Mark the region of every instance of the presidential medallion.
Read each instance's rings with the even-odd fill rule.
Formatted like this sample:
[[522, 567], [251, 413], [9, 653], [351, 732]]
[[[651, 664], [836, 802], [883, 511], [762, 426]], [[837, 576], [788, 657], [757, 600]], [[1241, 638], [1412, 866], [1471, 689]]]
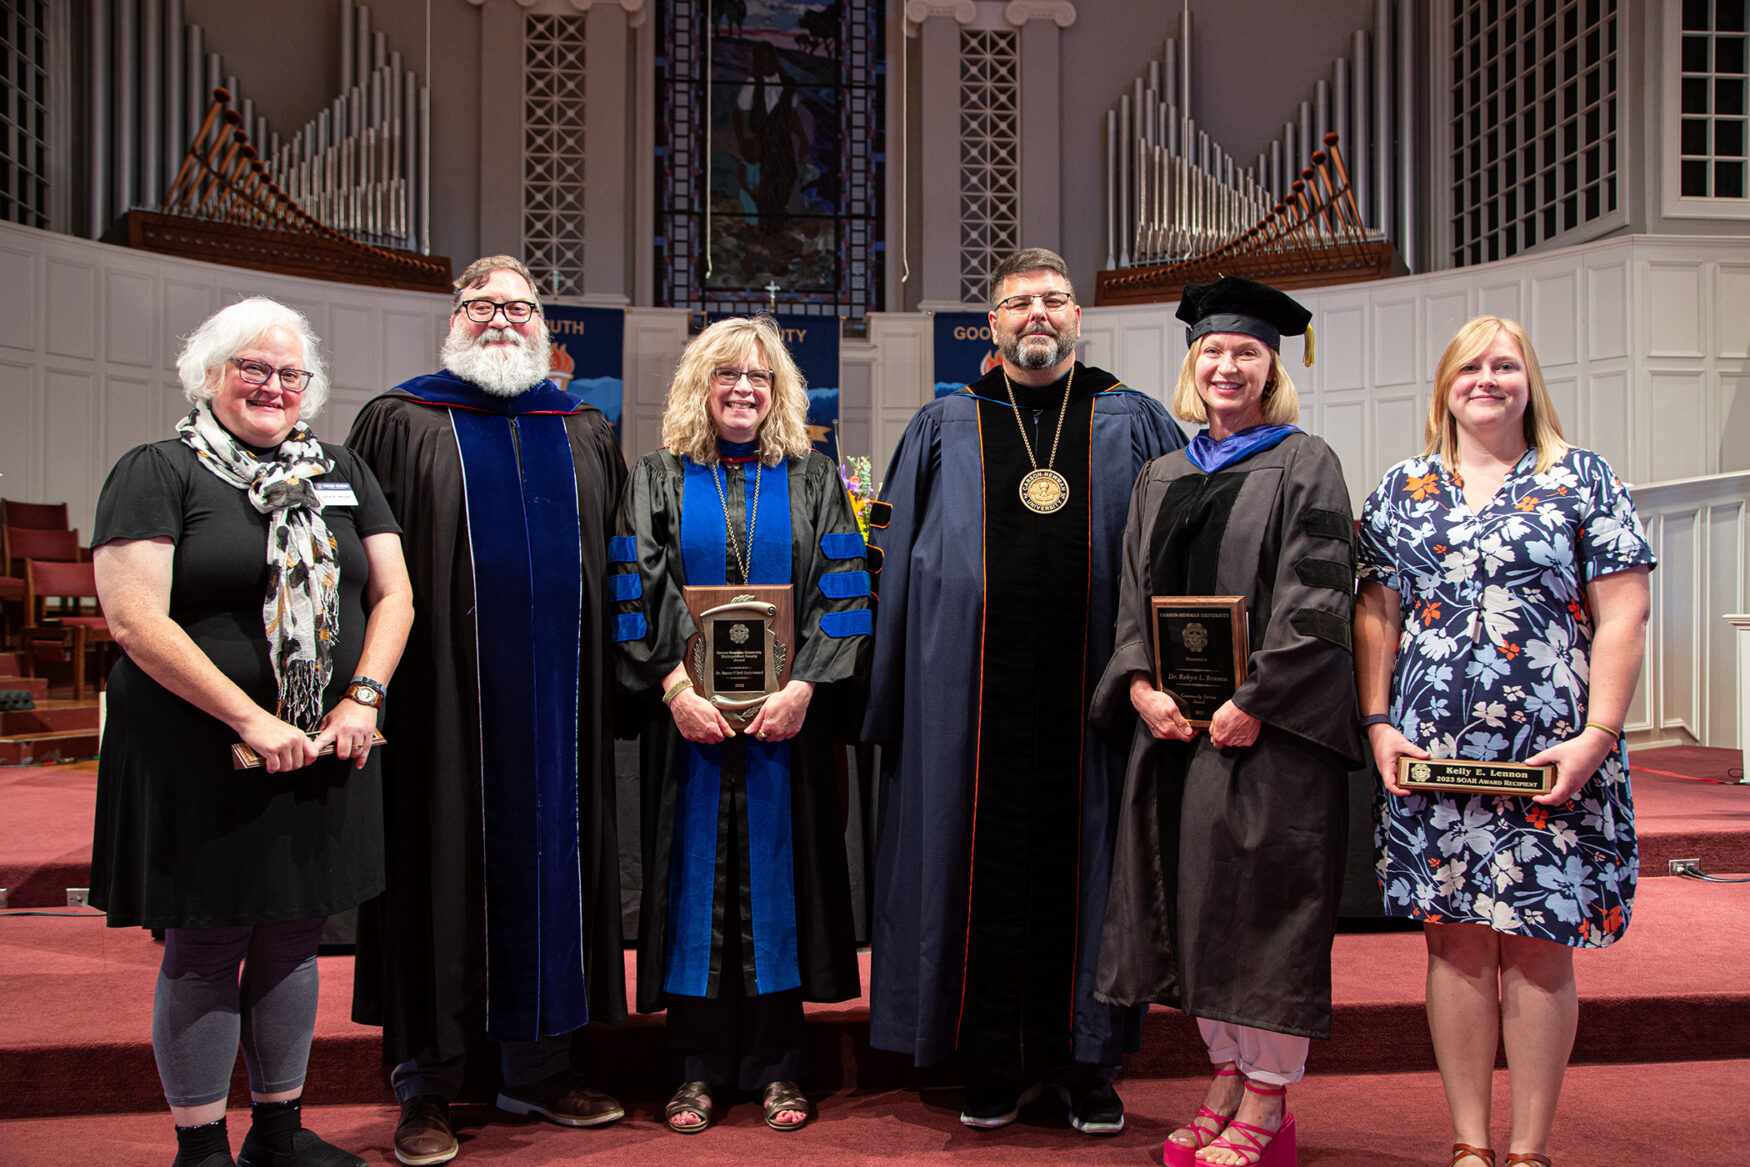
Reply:
[[1060, 474], [1049, 468], [1034, 469], [1022, 479], [1019, 490], [1021, 500], [1028, 509], [1038, 514], [1049, 514], [1061, 509], [1067, 502], [1069, 490], [1067, 480]]

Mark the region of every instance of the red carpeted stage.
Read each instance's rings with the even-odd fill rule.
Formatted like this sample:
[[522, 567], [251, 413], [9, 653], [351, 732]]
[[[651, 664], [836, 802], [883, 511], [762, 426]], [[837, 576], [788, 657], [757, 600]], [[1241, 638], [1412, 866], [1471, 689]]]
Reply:
[[[1635, 753], [1635, 791], [1643, 873], [1632, 926], [1616, 947], [1577, 954], [1583, 1012], [1554, 1142], [1561, 1167], [1639, 1160], [1722, 1167], [1750, 1160], [1738, 1086], [1750, 1070], [1750, 974], [1743, 939], [1750, 922], [1750, 884], [1710, 884], [1666, 875], [1671, 858], [1698, 858], [1709, 873], [1750, 872], [1750, 789], [1721, 783], [1742, 762], [1736, 750], [1666, 749]], [[1194, 1025], [1170, 1009], [1150, 1012], [1142, 1051], [1126, 1065], [1127, 1130], [1113, 1139], [1095, 1140], [1068, 1130], [1060, 1103], [1041, 1100], [1003, 1132], [976, 1133], [961, 1127], [951, 1065], [922, 1075], [867, 1045], [865, 1000], [809, 1010], [818, 1122], [792, 1136], [768, 1131], [752, 1103], [733, 1106], [721, 1127], [697, 1139], [672, 1136], [655, 1119], [671, 1085], [663, 1076], [661, 1017], [644, 1017], [618, 1028], [590, 1027], [580, 1041], [580, 1059], [629, 1103], [630, 1120], [605, 1130], [580, 1132], [516, 1120], [477, 1105], [459, 1111], [464, 1162], [530, 1167], [586, 1157], [602, 1163], [776, 1161], [799, 1165], [952, 1158], [972, 1163], [1158, 1163], [1160, 1142], [1200, 1101], [1204, 1065]], [[144, 931], [105, 928], [99, 915], [20, 915], [29, 908], [65, 910], [65, 888], [86, 882], [94, 774], [86, 765], [0, 769], [0, 885], [9, 889], [11, 911], [0, 919], [0, 985], [7, 1017], [0, 1035], [0, 1167], [21, 1167], [89, 1161], [132, 1165], [168, 1162], [174, 1152], [150, 1048], [150, 1000], [160, 949]], [[1421, 1008], [1423, 956], [1419, 933], [1367, 930], [1338, 936], [1333, 1040], [1314, 1044], [1308, 1080], [1292, 1091], [1304, 1164], [1443, 1164], [1447, 1120]], [[308, 1094], [310, 1126], [375, 1162], [387, 1163], [395, 1112], [378, 1063], [377, 1032], [347, 1019], [351, 958], [327, 955]], [[1505, 1131], [1505, 1074], [1497, 1075], [1498, 1127]], [[247, 1105], [239, 1071], [232, 1105]], [[490, 1091], [489, 1066], [473, 1084]]]

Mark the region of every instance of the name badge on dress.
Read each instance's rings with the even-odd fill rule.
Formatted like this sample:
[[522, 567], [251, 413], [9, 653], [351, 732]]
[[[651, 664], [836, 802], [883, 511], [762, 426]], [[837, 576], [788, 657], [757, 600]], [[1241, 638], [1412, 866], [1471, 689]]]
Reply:
[[324, 507], [333, 507], [356, 506], [359, 502], [350, 483], [342, 481], [335, 482], [318, 482], [314, 484], [318, 498]]

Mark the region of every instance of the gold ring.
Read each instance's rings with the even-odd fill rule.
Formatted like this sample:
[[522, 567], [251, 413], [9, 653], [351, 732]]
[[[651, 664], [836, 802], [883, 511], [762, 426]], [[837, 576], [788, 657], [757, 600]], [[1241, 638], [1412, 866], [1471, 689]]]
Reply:
[[758, 731], [757, 736], [759, 739], [764, 740], [767, 738], [767, 731], [764, 729]]

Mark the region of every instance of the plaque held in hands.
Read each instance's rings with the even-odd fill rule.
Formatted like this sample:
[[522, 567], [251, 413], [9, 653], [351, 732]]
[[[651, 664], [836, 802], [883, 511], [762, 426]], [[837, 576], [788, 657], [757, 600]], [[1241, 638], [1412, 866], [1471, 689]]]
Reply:
[[791, 585], [765, 586], [685, 586], [682, 593], [697, 629], [685, 648], [684, 667], [698, 694], [712, 704], [732, 725], [739, 727], [751, 721], [764, 701], [788, 683], [794, 644]]
[[1435, 790], [1453, 793], [1490, 794], [1528, 797], [1547, 793], [1554, 784], [1556, 767], [1552, 765], [1532, 765], [1510, 762], [1477, 762], [1460, 759], [1418, 759], [1405, 756], [1398, 759], [1398, 785], [1410, 790]]
[[1243, 596], [1155, 596], [1151, 598], [1152, 627], [1156, 687], [1172, 696], [1190, 726], [1207, 729], [1216, 710], [1233, 696], [1247, 676], [1249, 626], [1245, 600]]

